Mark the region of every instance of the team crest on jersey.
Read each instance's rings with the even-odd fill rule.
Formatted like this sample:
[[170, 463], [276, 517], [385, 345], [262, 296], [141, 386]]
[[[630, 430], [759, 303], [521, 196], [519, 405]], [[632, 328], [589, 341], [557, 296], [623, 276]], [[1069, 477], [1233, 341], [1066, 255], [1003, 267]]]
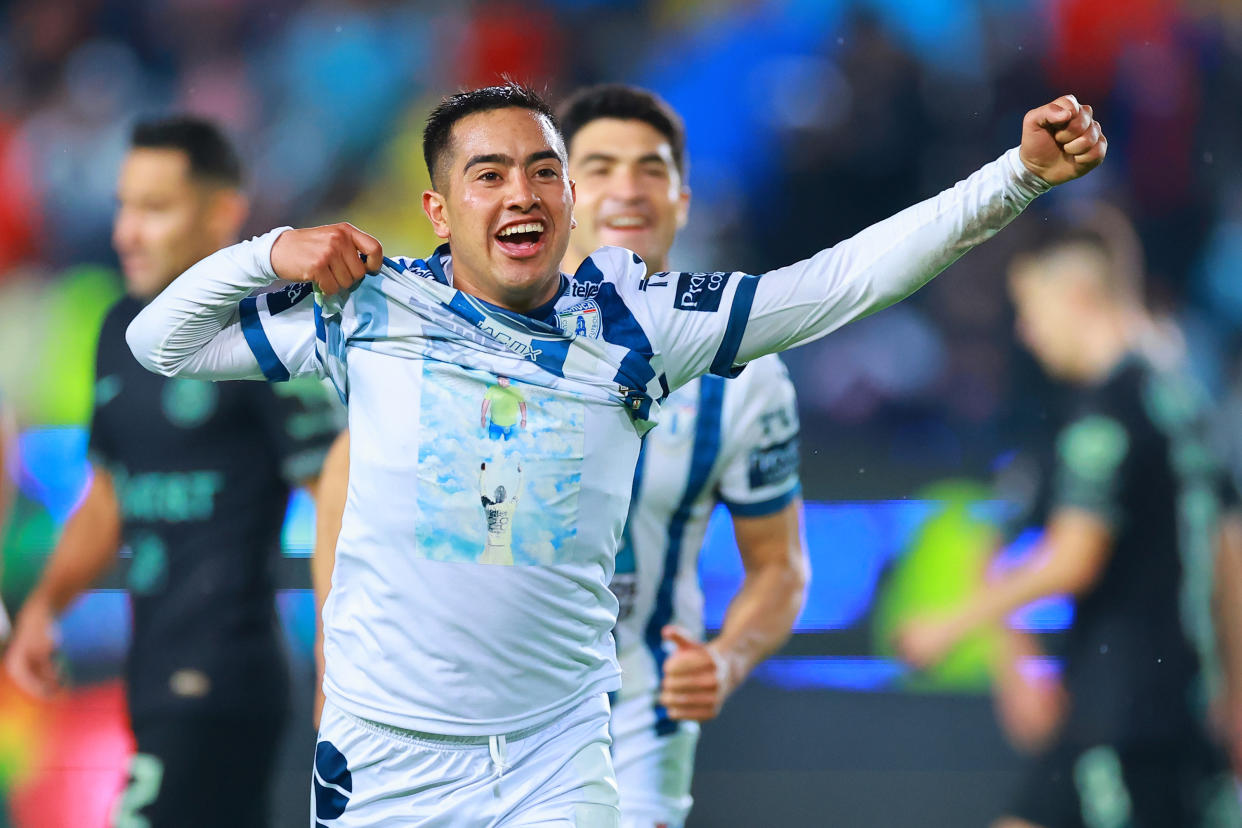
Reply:
[[568, 336], [580, 336], [590, 338], [599, 338], [602, 327], [600, 308], [597, 302], [593, 299], [588, 299], [557, 313], [560, 330]]
[[215, 412], [218, 402], [218, 390], [214, 383], [184, 378], [174, 378], [165, 382], [161, 397], [161, 403], [165, 415], [171, 423], [182, 428], [194, 428], [204, 423]]

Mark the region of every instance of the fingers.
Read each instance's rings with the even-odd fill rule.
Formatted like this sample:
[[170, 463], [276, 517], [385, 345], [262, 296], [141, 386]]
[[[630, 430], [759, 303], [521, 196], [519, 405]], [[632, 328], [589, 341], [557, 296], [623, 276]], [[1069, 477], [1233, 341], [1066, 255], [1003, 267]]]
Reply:
[[364, 262], [365, 272], [375, 273], [379, 270], [383, 262], [383, 253], [382, 246], [378, 240], [350, 224], [345, 222], [344, 226], [350, 234], [352, 242], [360, 256], [360, 260]]
[[1092, 169], [1100, 164], [1106, 156], [1108, 147], [1108, 142], [1107, 138], [1101, 135], [1096, 143], [1084, 152], [1073, 156], [1075, 164], [1081, 167], [1086, 171]]
[[681, 628], [673, 625], [668, 625], [662, 628], [662, 636], [665, 641], [673, 643], [680, 649], [689, 649], [703, 646], [702, 644], [690, 636], [688, 632]]
[[1062, 126], [1080, 113], [1082, 108], [1074, 95], [1068, 94], [1060, 97], [1053, 102], [1037, 109], [1034, 113], [1036, 122], [1041, 127], [1046, 128]]
[[676, 673], [666, 673], [662, 683], [662, 689], [673, 692], [717, 691], [720, 685], [719, 679], [714, 667], [709, 665], [692, 671]]
[[[1076, 156], [1086, 153], [1100, 140], [1102, 134], [1099, 124], [1093, 121], [1078, 136], [1063, 142], [1063, 151], [1070, 156]], [[1063, 138], [1057, 137], [1058, 142]]]
[[271, 262], [274, 270], [279, 277], [294, 281], [313, 282], [326, 293], [332, 294], [351, 287], [368, 273], [379, 271], [384, 257], [379, 241], [346, 222], [337, 224], [284, 232], [272, 247]]
[[715, 696], [701, 695], [669, 696], [661, 693], [660, 704], [665, 707], [670, 717], [677, 720], [705, 721], [714, 718], [718, 713], [720, 708]]
[[60, 686], [54, 662], [50, 653], [44, 654], [19, 647], [11, 652], [5, 661], [6, 668], [14, 683], [22, 690], [33, 697], [45, 699], [51, 697]]

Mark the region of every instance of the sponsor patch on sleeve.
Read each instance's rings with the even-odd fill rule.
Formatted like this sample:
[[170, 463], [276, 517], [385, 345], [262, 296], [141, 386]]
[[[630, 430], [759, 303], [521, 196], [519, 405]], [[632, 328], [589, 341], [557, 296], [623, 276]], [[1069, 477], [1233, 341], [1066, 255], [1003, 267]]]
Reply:
[[287, 310], [301, 301], [313, 292], [313, 284], [306, 282], [290, 284], [279, 290], [267, 294], [267, 305], [269, 314], [275, 315]]
[[749, 460], [748, 481], [751, 489], [760, 489], [783, 482], [796, 475], [799, 464], [799, 438], [795, 436], [782, 442], [752, 450]]
[[675, 299], [675, 307], [686, 311], [715, 312], [719, 310], [721, 300], [731, 274], [726, 272], [694, 273], [684, 272], [679, 274]]

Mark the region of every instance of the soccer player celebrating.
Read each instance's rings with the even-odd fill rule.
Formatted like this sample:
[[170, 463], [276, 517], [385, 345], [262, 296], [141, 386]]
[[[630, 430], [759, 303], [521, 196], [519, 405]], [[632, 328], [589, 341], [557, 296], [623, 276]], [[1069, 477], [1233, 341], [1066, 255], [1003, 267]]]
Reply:
[[[288, 701], [288, 675], [274, 604], [275, 568], [286, 504], [293, 484], [311, 484], [341, 423], [328, 392], [312, 381], [280, 391], [270, 386], [156, 377], [134, 361], [123, 338], [126, 328], [141, 308], [192, 263], [235, 240], [247, 213], [238, 160], [223, 134], [212, 123], [190, 117], [138, 124], [120, 173], [113, 241], [121, 262], [128, 294], [108, 312], [98, 338], [94, 411], [88, 443], [93, 476], [83, 502], [70, 517], [45, 570], [20, 611], [5, 664], [14, 681], [33, 694], [48, 695], [59, 685], [54, 662], [56, 617], [113, 564], [123, 544], [133, 552], [128, 581], [133, 613], [132, 642], [126, 669], [128, 705], [137, 745], [129, 786], [112, 812], [117, 825], [188, 826], [266, 826], [270, 786]], [[307, 286], [265, 297], [269, 308], [291, 303]]]
[[[574, 196], [563, 142], [547, 104], [527, 89], [510, 84], [453, 94], [431, 112], [424, 134], [424, 151], [434, 188], [423, 193], [423, 208], [445, 244], [424, 260], [384, 260], [379, 242], [348, 224], [298, 230], [282, 228], [210, 256], [178, 279], [130, 324], [128, 340], [139, 361], [164, 375], [278, 380], [305, 373], [330, 377], [350, 405], [349, 486], [325, 617], [326, 701], [315, 759], [315, 817], [334, 826], [382, 824], [387, 819], [458, 825], [618, 825], [617, 791], [608, 751], [608, 693], [620, 687], [613, 639], [618, 603], [608, 588], [628, 509], [641, 441], [669, 392], [708, 372], [728, 377], [751, 360], [812, 339], [902, 298], [1011, 220], [1041, 191], [1084, 174], [1101, 162], [1107, 146], [1089, 109], [1068, 95], [1026, 114], [1021, 144], [955, 187], [801, 263], [762, 275], [690, 273], [649, 276], [641, 257], [625, 249], [603, 247], [568, 275], [559, 272], [569, 241]], [[522, 466], [520, 500], [511, 523], [512, 565], [481, 564], [487, 526], [477, 487], [479, 466], [499, 446]], [[502, 375], [521, 391], [528, 421], [505, 441], [492, 441], [478, 423], [482, 400]], [[281, 277], [316, 283], [315, 299], [292, 303], [247, 295]]]
[[[665, 423], [644, 438], [628, 517], [611, 586], [620, 603], [615, 637], [623, 678], [612, 713], [612, 757], [620, 791], [623, 826], [682, 826], [691, 804], [690, 786], [699, 722], [715, 717], [731, 690], [786, 640], [803, 603], [808, 566], [801, 532], [795, 391], [776, 354], [755, 359], [735, 380], [708, 374], [673, 391], [663, 404]], [[571, 273], [600, 246], [628, 248], [643, 257], [649, 278], [667, 279], [669, 251], [689, 207], [683, 126], [676, 112], [651, 92], [619, 84], [582, 89], [560, 107], [560, 122], [568, 153], [570, 177], [576, 182], [575, 220], [563, 269]], [[715, 502], [723, 502], [729, 509], [746, 574], [718, 637], [703, 645], [702, 597], [697, 581], [697, 558]], [[676, 647], [667, 655], [665, 640]]]
[[[920, 667], [938, 661], [962, 636], [981, 625], [1003, 623], [1014, 610], [1037, 598], [1063, 592], [1077, 595], [1076, 615], [1067, 636], [1063, 677], [1067, 707], [1003, 824], [1007, 828], [1125, 825], [1134, 827], [1240, 825], [1235, 795], [1205, 736], [1206, 711], [1213, 695], [1230, 732], [1237, 732], [1242, 688], [1242, 628], [1237, 517], [1224, 518], [1235, 497], [1206, 441], [1203, 402], [1176, 369], [1151, 357], [1152, 327], [1142, 307], [1139, 273], [1122, 242], [1124, 226], [1102, 214], [1075, 227], [1050, 230], [1011, 266], [1010, 283], [1021, 339], [1050, 374], [1079, 388], [1076, 410], [1063, 424], [1055, 441], [1055, 469], [1043, 480], [1044, 492], [1035, 498], [1048, 512], [1042, 547], [1022, 566], [989, 583], [951, 613], [910, 621], [898, 638], [905, 657]], [[1022, 719], [1047, 719], [1037, 704], [1011, 723], [1031, 732]]]

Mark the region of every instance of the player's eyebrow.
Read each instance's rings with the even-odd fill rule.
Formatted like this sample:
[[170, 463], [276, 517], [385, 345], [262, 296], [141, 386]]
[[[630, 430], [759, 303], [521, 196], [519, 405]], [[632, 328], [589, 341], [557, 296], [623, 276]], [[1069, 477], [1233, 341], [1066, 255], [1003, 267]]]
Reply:
[[[516, 163], [511, 156], [503, 153], [493, 153], [472, 156], [464, 166], [463, 172], [468, 172], [471, 167], [478, 164], [498, 164], [504, 166], [512, 166]], [[556, 150], [548, 149], [529, 154], [524, 163], [528, 166], [539, 161], [547, 159], [561, 160]]]
[[[618, 156], [602, 152], [592, 152], [582, 158], [579, 163], [584, 164], [595, 162], [610, 163], [614, 163], [620, 160]], [[639, 157], [635, 162], [641, 164], [655, 162], [668, 167], [666, 159], [658, 153], [652, 152]]]
[[559, 154], [554, 150], [548, 149], [533, 153], [527, 157], [526, 162], [528, 166], [539, 161], [550, 159], [561, 161]]
[[487, 154], [475, 155], [468, 160], [463, 171], [468, 171], [473, 166], [479, 164], [487, 164], [491, 163], [498, 164], [505, 166], [512, 166], [514, 162], [512, 157], [502, 153]]

